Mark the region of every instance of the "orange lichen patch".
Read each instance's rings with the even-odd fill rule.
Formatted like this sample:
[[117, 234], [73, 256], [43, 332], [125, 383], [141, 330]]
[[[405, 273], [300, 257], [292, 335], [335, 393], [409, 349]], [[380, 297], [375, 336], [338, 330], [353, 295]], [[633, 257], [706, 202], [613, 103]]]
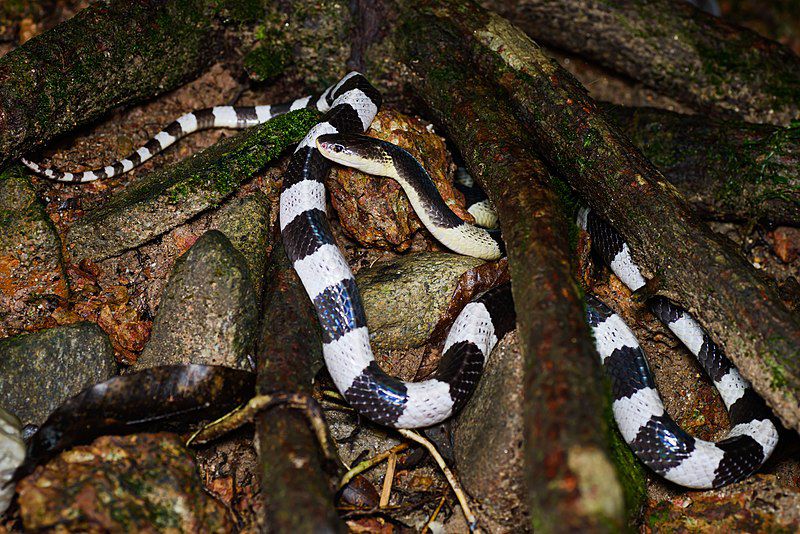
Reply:
[[[362, 245], [404, 251], [411, 247], [413, 234], [422, 228], [422, 223], [414, 212], [406, 196], [397, 182], [391, 179], [370, 176], [353, 169], [338, 167], [329, 182], [332, 204], [346, 233]], [[462, 195], [453, 187], [451, 178], [454, 168], [443, 138], [434, 133], [429, 124], [393, 110], [379, 112], [367, 135], [396, 144], [408, 151], [420, 161], [433, 180], [446, 203], [458, 216], [471, 223], [475, 220], [465, 211]]]

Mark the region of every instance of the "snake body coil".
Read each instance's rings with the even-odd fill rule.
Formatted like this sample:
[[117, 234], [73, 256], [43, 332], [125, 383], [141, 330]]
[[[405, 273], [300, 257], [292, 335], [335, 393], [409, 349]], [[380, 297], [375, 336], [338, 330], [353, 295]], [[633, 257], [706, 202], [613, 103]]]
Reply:
[[[68, 174], [26, 162], [35, 172], [56, 180], [82, 182], [126, 172], [190, 132], [209, 127], [244, 128], [294, 109], [313, 107], [326, 114], [296, 147], [284, 177], [280, 201], [280, 225], [284, 246], [316, 310], [322, 327], [325, 363], [338, 389], [359, 413], [379, 423], [400, 428], [424, 427], [441, 422], [463, 406], [473, 391], [494, 345], [516, 324], [510, 287], [508, 283], [483, 294], [463, 308], [446, 338], [442, 359], [432, 379], [417, 383], [403, 382], [382, 372], [371, 351], [363, 307], [352, 273], [334, 240], [326, 215], [325, 179], [333, 161], [398, 180], [427, 229], [453, 251], [493, 260], [505, 253], [498, 233], [464, 223], [447, 207], [423, 167], [405, 151], [388, 143], [360, 136], [369, 127], [381, 103], [380, 95], [361, 74], [351, 73], [317, 97], [305, 97], [283, 106], [219, 107], [183, 115], [128, 158], [99, 170]], [[651, 309], [696, 356], [717, 387], [729, 411], [732, 428], [726, 439], [713, 443], [690, 437], [666, 414], [639, 344], [621, 318], [594, 296], [587, 297], [587, 316], [603, 366], [612, 382], [614, 415], [624, 439], [643, 462], [667, 479], [691, 488], [718, 487], [750, 476], [766, 459], [777, 444], [777, 431], [764, 404], [721, 351], [688, 313], [665, 299], [651, 299]], [[578, 224], [591, 235], [593, 247], [615, 273], [633, 291], [646, 283], [619, 233], [585, 208], [578, 217]], [[459, 182], [487, 227], [498, 222], [487, 201], [471, 185], [470, 176], [462, 176]]]

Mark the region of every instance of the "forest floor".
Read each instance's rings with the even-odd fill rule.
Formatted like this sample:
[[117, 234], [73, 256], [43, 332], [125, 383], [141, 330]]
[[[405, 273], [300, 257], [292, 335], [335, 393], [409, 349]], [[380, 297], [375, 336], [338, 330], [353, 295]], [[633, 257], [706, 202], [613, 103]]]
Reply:
[[[260, 191], [271, 205], [270, 222], [277, 216], [278, 181], [285, 158], [247, 182], [217, 210], [208, 210], [134, 250], [100, 261], [65, 265], [71, 296], [40, 301], [31, 312], [26, 301], [11, 306], [20, 311], [0, 325], [0, 338], [88, 320], [97, 323], [110, 338], [116, 362], [124, 368], [135, 363], [147, 341], [160, 306], [162, 293], [176, 262], [208, 229], [217, 227], [218, 213]], [[100, 167], [133, 151], [169, 121], [190, 110], [222, 104], [246, 105], [283, 102], [307, 93], [308, 88], [298, 81], [261, 85], [246, 82], [240, 64], [218, 63], [193, 82], [156, 99], [128, 109], [120, 109], [52, 144], [43, 154], [45, 164], [69, 170]], [[719, 492], [687, 492], [648, 475], [648, 504], [639, 525], [643, 531], [683, 529], [697, 531], [768, 530], [800, 526], [800, 444], [793, 434], [755, 478]], [[641, 340], [668, 411], [691, 434], [704, 439], [719, 439], [727, 430], [727, 415], [716, 392], [687, 351], [639, 304], [632, 303], [629, 292], [605, 270], [593, 276], [593, 290], [613, 303]], [[63, 243], [71, 224], [153, 170], [181, 160], [236, 132], [216, 130], [196, 133], [127, 174], [81, 186], [55, 183], [33, 176], [35, 191]], [[251, 431], [245, 429], [222, 441], [197, 450], [197, 463], [205, 489], [231, 512], [238, 531], [257, 531], [259, 508], [257, 462]], [[790, 289], [800, 280], [800, 238], [797, 231], [715, 222], [712, 228], [730, 238], [755, 266]], [[687, 113], [682, 105], [576, 58], [553, 51], [560, 63], [578, 77], [596, 99], [620, 104], [661, 107]], [[407, 525], [420, 525], [446, 492], [446, 484], [432, 464], [400, 469], [390, 516]], [[44, 7], [0, 12], [0, 56], [86, 6], [86, 1], [57, 0]], [[347, 411], [331, 411], [331, 422], [344, 462], [353, 462], [367, 450], [376, 453], [400, 442], [373, 426], [347, 440], [360, 423]], [[425, 235], [416, 235], [405, 252], [359, 248], [339, 224], [334, 228], [355, 271], [414, 252], [442, 250]], [[374, 505], [375, 494], [380, 491], [385, 465], [368, 472], [368, 488], [346, 506], [352, 531], [390, 531], [391, 521], [360, 514], [361, 499]], [[437, 352], [433, 347], [404, 352], [396, 350], [379, 358], [404, 379], [423, 376]], [[773, 20], [763, 15], [748, 21], [761, 31], [773, 31], [800, 52], [800, 19], [777, 26]], [[460, 531], [466, 526], [452, 502], [448, 502], [442, 523], [447, 531]], [[739, 16], [753, 16], [753, 10], [734, 2], [722, 2], [725, 12]], [[419, 111], [398, 101], [399, 111], [416, 117]], [[502, 349], [518, 353], [516, 338], [511, 338]], [[5, 523], [12, 531], [19, 526], [17, 516]], [[451, 176], [455, 167], [450, 165], [440, 171]]]

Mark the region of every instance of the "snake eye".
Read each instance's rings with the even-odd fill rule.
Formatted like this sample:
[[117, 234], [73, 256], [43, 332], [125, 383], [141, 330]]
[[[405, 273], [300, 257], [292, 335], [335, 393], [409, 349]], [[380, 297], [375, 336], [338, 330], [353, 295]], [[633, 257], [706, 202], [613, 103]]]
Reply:
[[332, 147], [333, 152], [340, 153], [344, 150], [344, 149], [343, 145], [339, 144], [334, 144]]

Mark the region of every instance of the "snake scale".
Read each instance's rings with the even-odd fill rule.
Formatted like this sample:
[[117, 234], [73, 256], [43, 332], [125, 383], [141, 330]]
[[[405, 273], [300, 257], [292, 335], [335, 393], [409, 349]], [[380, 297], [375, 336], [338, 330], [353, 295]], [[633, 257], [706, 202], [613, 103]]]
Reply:
[[[211, 127], [246, 128], [297, 108], [312, 107], [325, 114], [294, 150], [285, 174], [280, 199], [280, 228], [286, 251], [316, 310], [322, 329], [326, 367], [340, 392], [359, 413], [381, 424], [398, 428], [426, 427], [446, 420], [467, 402], [496, 343], [516, 325], [509, 283], [490, 290], [468, 303], [457, 317], [445, 341], [441, 362], [431, 378], [421, 382], [404, 382], [386, 374], [374, 361], [364, 311], [352, 272], [334, 240], [326, 214], [325, 179], [333, 161], [399, 181], [426, 228], [446, 246], [456, 252], [496, 260], [505, 253], [499, 232], [464, 223], [447, 207], [423, 167], [408, 152], [388, 143], [363, 136], [381, 106], [381, 96], [363, 75], [353, 71], [318, 96], [307, 96], [284, 105], [243, 107], [221, 106], [189, 113], [176, 120], [129, 157], [101, 169], [74, 174], [48, 169], [26, 160], [27, 167], [48, 178], [61, 181], [84, 182], [124, 173], [193, 131]], [[761, 466], [777, 445], [777, 430], [767, 407], [710, 337], [687, 312], [662, 297], [649, 300], [650, 309], [696, 357], [717, 388], [729, 412], [732, 428], [726, 438], [716, 443], [697, 439], [684, 432], [666, 413], [644, 356], [636, 338], [620, 317], [591, 294], [587, 298], [586, 315], [603, 367], [611, 381], [614, 415], [623, 438], [639, 458], [655, 472], [674, 483], [693, 488], [719, 487], [747, 477]], [[632, 291], [642, 288], [646, 282], [619, 233], [588, 209], [581, 209], [576, 222], [591, 235], [593, 249]], [[467, 175], [461, 175], [460, 186], [485, 225], [492, 226], [498, 220]]]

